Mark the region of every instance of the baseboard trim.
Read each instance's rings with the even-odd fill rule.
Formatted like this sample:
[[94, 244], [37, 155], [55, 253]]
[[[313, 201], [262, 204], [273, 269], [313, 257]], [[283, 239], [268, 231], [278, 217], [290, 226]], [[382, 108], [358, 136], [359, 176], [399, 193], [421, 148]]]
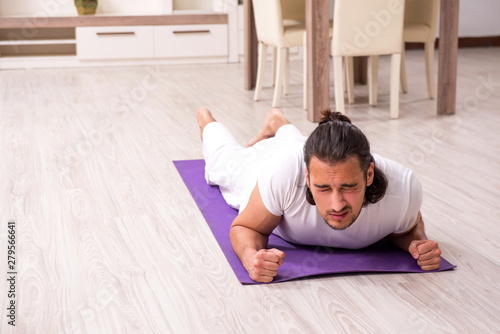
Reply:
[[[488, 47], [500, 47], [500, 36], [488, 36], [486, 37], [459, 37], [458, 43], [458, 47], [461, 48]], [[425, 44], [421, 43], [406, 43], [405, 48], [406, 50], [423, 49]], [[439, 45], [439, 37], [436, 41], [436, 49]]]

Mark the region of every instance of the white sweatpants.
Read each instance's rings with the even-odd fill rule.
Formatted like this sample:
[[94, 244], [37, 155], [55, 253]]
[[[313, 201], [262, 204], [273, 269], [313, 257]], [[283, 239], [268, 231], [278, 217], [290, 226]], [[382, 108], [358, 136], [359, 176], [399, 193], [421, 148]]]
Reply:
[[239, 209], [242, 203], [246, 203], [257, 182], [257, 178], [265, 161], [284, 145], [290, 144], [291, 140], [295, 141], [304, 139], [304, 137], [294, 125], [290, 124], [280, 127], [274, 137], [260, 141], [251, 147], [244, 147], [236, 142], [234, 138], [227, 128], [222, 123], [216, 122], [212, 122], [205, 127], [203, 133], [203, 154], [206, 162], [205, 173], [205, 178], [208, 183], [212, 185], [218, 185], [225, 200], [232, 208]]

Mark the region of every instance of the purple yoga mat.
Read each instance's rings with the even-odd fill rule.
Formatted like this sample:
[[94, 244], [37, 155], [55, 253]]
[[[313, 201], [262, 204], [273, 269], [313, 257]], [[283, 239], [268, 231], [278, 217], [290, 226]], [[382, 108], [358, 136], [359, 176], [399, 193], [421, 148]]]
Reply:
[[[387, 242], [382, 241], [360, 250], [351, 250], [299, 245], [290, 243], [274, 235], [270, 235], [268, 247], [283, 250], [286, 255], [284, 262], [273, 282], [280, 282], [305, 277], [332, 274], [368, 272], [423, 272], [412, 257], [406, 252], [393, 246]], [[230, 226], [238, 212], [227, 205], [217, 186], [211, 186], [206, 183], [204, 176], [204, 170], [205, 164], [204, 160], [173, 161], [173, 162], [203, 215], [239, 281], [243, 284], [257, 284], [252, 281], [233, 250], [229, 236]], [[441, 257], [441, 267], [437, 272], [452, 269], [456, 267]]]

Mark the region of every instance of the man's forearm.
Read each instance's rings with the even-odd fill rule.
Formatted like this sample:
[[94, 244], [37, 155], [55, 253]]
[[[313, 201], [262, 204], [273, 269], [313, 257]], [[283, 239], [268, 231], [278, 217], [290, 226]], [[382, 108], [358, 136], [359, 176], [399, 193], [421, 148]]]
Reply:
[[230, 232], [230, 238], [233, 248], [233, 249], [247, 271], [250, 266], [248, 262], [252, 260], [254, 255], [261, 249], [263, 249], [267, 247], [269, 236], [264, 235], [246, 227], [237, 225], [231, 227]]
[[396, 236], [389, 236], [388, 238], [390, 242], [408, 252], [415, 259], [422, 270], [426, 271], [438, 269], [440, 267], [441, 257], [440, 258], [441, 252], [438, 243], [432, 240], [428, 240], [424, 230], [424, 224], [420, 212], [419, 212], [416, 223], [413, 229], [404, 235]]
[[400, 236], [396, 236], [392, 235], [388, 236], [388, 240], [394, 245], [406, 251], [408, 251], [410, 245], [412, 241], [417, 240], [423, 240], [427, 239], [425, 232], [424, 223], [421, 215], [419, 211], [416, 224], [413, 229], [409, 231], [409, 232], [405, 234]]

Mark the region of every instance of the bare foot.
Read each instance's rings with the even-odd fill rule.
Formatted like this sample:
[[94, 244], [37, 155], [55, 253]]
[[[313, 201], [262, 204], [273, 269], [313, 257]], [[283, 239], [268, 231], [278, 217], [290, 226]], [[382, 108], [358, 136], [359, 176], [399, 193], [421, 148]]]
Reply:
[[289, 124], [289, 123], [284, 116], [283, 111], [277, 108], [272, 108], [267, 114], [262, 128], [255, 137], [250, 140], [247, 144], [247, 147], [251, 146], [260, 141], [274, 136], [279, 128], [284, 125]]
[[196, 114], [198, 124], [200, 129], [200, 136], [203, 141], [202, 133], [203, 135], [203, 130], [207, 124], [211, 123], [216, 121], [213, 117], [211, 113], [208, 109], [202, 107], [197, 110], [197, 116]]

